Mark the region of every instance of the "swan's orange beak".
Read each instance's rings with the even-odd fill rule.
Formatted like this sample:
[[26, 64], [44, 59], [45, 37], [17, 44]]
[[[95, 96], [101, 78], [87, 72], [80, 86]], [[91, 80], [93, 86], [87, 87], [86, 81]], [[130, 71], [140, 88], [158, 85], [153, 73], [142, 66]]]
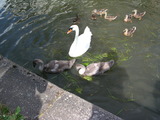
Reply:
[[67, 35], [68, 34], [74, 30], [70, 29], [67, 31]]

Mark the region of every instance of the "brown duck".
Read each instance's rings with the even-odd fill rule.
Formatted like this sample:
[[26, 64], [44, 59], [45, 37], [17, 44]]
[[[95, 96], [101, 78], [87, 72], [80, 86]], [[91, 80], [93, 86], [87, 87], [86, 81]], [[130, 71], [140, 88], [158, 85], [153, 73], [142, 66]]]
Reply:
[[92, 21], [93, 20], [94, 20], [98, 19], [96, 18], [96, 14], [94, 12], [91, 16]]
[[101, 10], [94, 9], [92, 12], [92, 14], [96, 14], [102, 16], [104, 13], [105, 15], [105, 12], [109, 9], [99, 9]]
[[132, 37], [134, 32], [136, 31], [136, 27], [135, 26], [130, 29], [125, 28], [123, 31], [123, 34], [126, 36], [131, 36]]
[[80, 19], [78, 15], [76, 15], [76, 16], [73, 20], [73, 24], [79, 24], [80, 23]]
[[124, 19], [124, 22], [131, 22], [132, 24], [132, 16], [134, 15], [130, 14], [128, 15], [126, 15]]
[[139, 19], [140, 21], [142, 18], [146, 13], [146, 11], [145, 11], [141, 13], [137, 13], [137, 10], [136, 9], [131, 12], [135, 12], [133, 14], [134, 17]]
[[106, 11], [105, 14], [104, 19], [108, 19], [106, 20], [112, 21], [116, 19], [118, 17], [116, 16], [108, 16]]

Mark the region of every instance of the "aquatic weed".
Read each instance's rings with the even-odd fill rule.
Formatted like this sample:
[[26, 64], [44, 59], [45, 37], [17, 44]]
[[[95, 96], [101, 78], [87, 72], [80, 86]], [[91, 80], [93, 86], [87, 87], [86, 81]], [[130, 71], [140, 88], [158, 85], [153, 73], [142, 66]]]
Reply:
[[13, 112], [10, 111], [9, 108], [4, 105], [0, 104], [0, 119], [3, 120], [25, 120], [24, 115], [23, 117], [20, 113], [20, 110], [21, 112], [20, 107], [17, 107], [15, 111]]

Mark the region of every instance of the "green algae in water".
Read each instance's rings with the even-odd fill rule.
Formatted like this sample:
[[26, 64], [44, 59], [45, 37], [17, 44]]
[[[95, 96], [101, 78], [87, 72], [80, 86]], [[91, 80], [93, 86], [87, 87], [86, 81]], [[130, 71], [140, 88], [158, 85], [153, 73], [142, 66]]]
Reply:
[[148, 58], [152, 57], [152, 54], [148, 54], [144, 57]]
[[[71, 91], [71, 87], [76, 89], [75, 90], [78, 88], [79, 90], [81, 88], [82, 89], [79, 85], [79, 81], [69, 74], [67, 73], [69, 72], [63, 72], [65, 73], [61, 73], [64, 78], [71, 83], [67, 85], [63, 88], [66, 90]], [[82, 90], [81, 89], [81, 91], [82, 91]], [[77, 92], [77, 91], [76, 90], [76, 92]], [[79, 92], [78, 91], [78, 93], [79, 93]]]
[[111, 50], [117, 53], [117, 48], [113, 47], [112, 49], [111, 47]]
[[92, 76], [84, 76], [83, 78], [88, 81], [92, 81], [93, 80]]
[[121, 102], [125, 102], [123, 103], [128, 102], [132, 102], [136, 100], [133, 98], [133, 94], [130, 95], [130, 98], [120, 98], [112, 95], [112, 94], [108, 88], [106, 88], [106, 90], [108, 94], [107, 96], [113, 99], [114, 100]]
[[118, 115], [124, 111], [126, 109], [121, 109], [115, 114]]
[[100, 61], [104, 58], [107, 58], [108, 56], [108, 54], [106, 53], [102, 53], [104, 54], [99, 54], [97, 55], [93, 54], [89, 54], [89, 56], [85, 57], [82, 58], [82, 62], [84, 63], [81, 63], [85, 66], [89, 65], [91, 63]]
[[124, 57], [126, 56], [121, 56], [121, 57], [120, 61], [123, 62], [123, 61], [127, 61], [132, 58], [132, 56], [128, 56]]
[[[117, 51], [119, 50], [115, 47], [110, 48], [111, 51], [108, 51], [108, 53], [96, 54], [90, 54], [86, 57], [83, 57], [82, 59], [82, 63], [84, 66], [88, 66], [90, 64], [94, 62], [99, 62], [103, 60], [105, 58], [109, 60], [113, 59], [114, 60], [119, 64], [122, 62], [127, 61], [133, 57], [131, 56], [130, 55], [131, 50], [128, 44], [126, 42], [124, 45], [125, 49], [124, 53], [123, 51]], [[118, 55], [118, 60], [117, 58]]]
[[75, 91], [80, 94], [82, 94], [83, 89], [81, 88], [76, 88]]
[[109, 97], [117, 101], [122, 102], [132, 102], [136, 100], [134, 99], [124, 99], [116, 97], [112, 95], [109, 95]]
[[89, 61], [87, 64], [87, 62], [85, 63], [81, 63], [85, 66], [88, 66], [89, 65]]

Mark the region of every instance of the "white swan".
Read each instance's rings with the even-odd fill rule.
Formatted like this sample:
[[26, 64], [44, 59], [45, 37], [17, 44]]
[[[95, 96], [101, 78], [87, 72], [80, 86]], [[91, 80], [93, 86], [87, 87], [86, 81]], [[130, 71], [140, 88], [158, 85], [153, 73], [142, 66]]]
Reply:
[[75, 31], [75, 38], [70, 48], [69, 52], [69, 56], [74, 57], [78, 57], [85, 53], [89, 48], [90, 46], [91, 38], [92, 34], [89, 27], [87, 25], [86, 27], [83, 34], [79, 35], [79, 27], [77, 25], [74, 25], [70, 26], [70, 27], [67, 33], [68, 34], [73, 31]]

